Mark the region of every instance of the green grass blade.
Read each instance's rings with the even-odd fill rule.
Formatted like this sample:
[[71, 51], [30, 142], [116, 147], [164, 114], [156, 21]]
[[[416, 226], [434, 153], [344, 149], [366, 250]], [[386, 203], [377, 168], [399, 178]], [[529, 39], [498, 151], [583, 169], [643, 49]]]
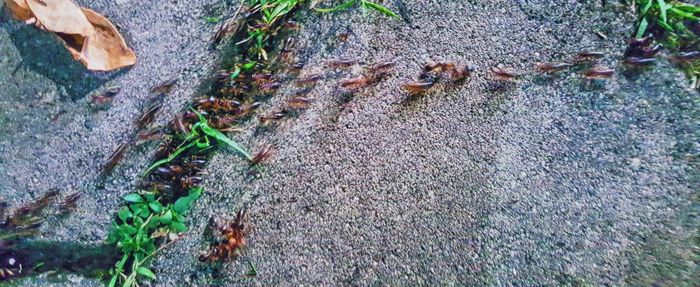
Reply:
[[314, 10], [318, 12], [325, 13], [330, 13], [349, 9], [351, 7], [356, 3], [356, 0], [349, 0], [335, 7], [331, 8], [315, 8]]
[[173, 160], [180, 154], [193, 146], [197, 143], [197, 141], [193, 141], [186, 145], [179, 148], [165, 159], [160, 160], [151, 165], [143, 174], [144, 176], [149, 174], [150, 172], [156, 168]]
[[638, 39], [643, 37], [647, 29], [649, 23], [648, 22], [646, 18], [647, 17], [643, 17], [640, 23], [636, 34], [636, 38], [638, 38]]
[[698, 17], [694, 15], [693, 14], [674, 7], [669, 10], [670, 11], [684, 18], [689, 19], [696, 20], [700, 20], [700, 17]]
[[700, 7], [694, 5], [688, 4], [682, 3], [684, 4], [674, 4], [672, 9], [677, 9], [690, 13], [700, 13]]
[[661, 20], [664, 24], [668, 25], [668, 22], [667, 11], [670, 6], [665, 3], [665, 0], [657, 0], [659, 6], [661, 18]]
[[237, 143], [229, 138], [224, 134], [218, 130], [215, 129], [206, 125], [202, 125], [202, 131], [206, 134], [216, 139], [219, 141], [224, 143], [236, 151], [244, 156], [247, 160], [252, 160], [252, 156], [244, 149]]
[[672, 28], [669, 24], [662, 22], [664, 21], [659, 20], [657, 21], [659, 25], [670, 32], [674, 32], [673, 26]]
[[375, 10], [381, 13], [390, 17], [396, 18], [400, 17], [395, 13], [389, 9], [383, 6], [382, 5], [367, 1], [364, 1], [365, 6]]
[[643, 8], [641, 12], [642, 17], [643, 16], [647, 14], [647, 13], [651, 8], [653, 4], [653, 0], [647, 0], [646, 4]]

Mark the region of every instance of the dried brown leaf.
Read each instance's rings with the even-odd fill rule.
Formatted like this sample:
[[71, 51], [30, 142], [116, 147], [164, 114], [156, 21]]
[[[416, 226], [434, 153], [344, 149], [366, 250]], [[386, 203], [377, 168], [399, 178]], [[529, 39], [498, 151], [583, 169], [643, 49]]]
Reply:
[[86, 37], [95, 33], [95, 30], [88, 20], [86, 16], [80, 8], [72, 0], [25, 0], [30, 10], [36, 18], [38, 23], [45, 29], [52, 32], [81, 35]]
[[81, 61], [89, 70], [104, 71], [113, 70], [135, 64], [136, 57], [133, 51], [127, 46], [125, 41], [116, 28], [108, 19], [93, 10], [78, 7], [75, 3], [70, 0], [4, 0], [14, 18], [25, 21], [36, 17], [37, 26], [54, 33], [62, 40], [75, 59]]
[[15, 19], [22, 21], [30, 20], [34, 16], [25, 0], [4, 0], [5, 4], [9, 11], [11, 16]]
[[125, 41], [116, 28], [108, 19], [94, 11], [83, 7], [82, 9], [90, 23], [94, 26], [96, 33], [86, 39], [86, 44], [83, 49], [81, 61], [85, 64], [88, 69], [93, 70], [108, 71], [136, 64], [136, 56], [132, 50], [127, 46]]

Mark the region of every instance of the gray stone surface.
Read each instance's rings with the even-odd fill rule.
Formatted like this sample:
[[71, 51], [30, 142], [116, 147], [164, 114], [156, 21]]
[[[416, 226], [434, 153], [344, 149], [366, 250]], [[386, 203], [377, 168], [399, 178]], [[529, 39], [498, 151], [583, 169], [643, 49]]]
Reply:
[[[697, 223], [698, 92], [689, 90], [682, 73], [662, 58], [657, 66], [637, 74], [619, 63], [635, 17], [624, 7], [576, 1], [399, 1], [404, 21], [393, 21], [356, 11], [331, 15], [309, 15], [298, 35], [298, 60], [306, 62], [300, 76], [323, 72], [327, 77], [309, 93], [314, 103], [297, 118], [285, 120], [279, 127], [261, 132], [252, 121], [231, 137], [253, 150], [267, 142], [278, 149], [262, 180], [245, 179], [247, 167], [234, 153], [219, 152], [207, 170], [206, 192], [188, 218], [193, 230], [159, 256], [154, 268], [160, 276], [155, 286], [310, 285], [626, 285], [693, 285], [698, 282]], [[92, 182], [99, 164], [129, 132], [150, 85], [176, 74], [190, 79], [167, 104], [175, 112], [210, 68], [206, 46], [207, 27], [191, 18], [178, 22], [186, 27], [167, 38], [156, 32], [151, 40], [140, 39], [167, 18], [201, 17], [205, 2], [133, 8], [154, 15], [149, 21], [134, 19], [124, 7], [104, 5], [107, 15], [120, 25], [141, 58], [139, 66], [113, 78], [133, 92], [122, 92], [111, 110], [93, 115], [82, 108], [73, 108], [57, 126], [33, 116], [44, 110], [57, 112], [61, 105], [85, 105], [86, 97], [71, 102], [71, 89], [48, 83], [49, 89], [34, 91], [46, 77], [30, 71], [14, 80], [21, 81], [1, 100], [22, 95], [33, 99], [54, 98], [59, 104], [28, 107], [19, 114], [35, 123], [29, 129], [4, 125], [0, 145], [2, 192], [18, 203], [58, 184], [79, 188]], [[66, 237], [67, 233], [91, 243], [103, 239], [111, 212], [145, 164], [152, 147], [130, 153], [107, 190], [90, 191], [85, 208], [69, 220], [47, 230], [47, 236]], [[253, 229], [248, 247], [237, 261], [214, 267], [198, 262], [197, 255], [208, 246], [203, 236], [209, 217], [233, 215], [241, 206], [249, 206]], [[430, 59], [470, 63], [479, 69], [463, 86], [441, 86], [412, 102], [399, 86], [417, 78], [423, 64]], [[536, 75], [532, 67], [535, 62], [568, 60], [579, 51], [592, 49], [608, 53], [602, 64], [617, 69], [614, 79], [595, 83], [581, 78], [581, 68], [553, 76]], [[339, 81], [362, 73], [361, 64], [346, 72], [330, 72], [323, 66], [327, 59], [354, 58], [369, 63], [392, 60], [398, 63], [393, 76], [374, 87], [365, 88], [348, 99]], [[516, 83], [504, 85], [494, 80], [487, 69], [498, 65], [528, 73]], [[260, 111], [273, 111], [298, 89], [290, 81]], [[18, 125], [15, 114], [5, 112], [0, 119]], [[258, 269], [257, 278], [244, 277], [251, 263]], [[12, 34], [16, 26], [5, 23], [0, 33]], [[3, 63], [18, 63], [17, 56], [2, 57]], [[2, 53], [12, 46], [0, 35]], [[349, 33], [348, 42], [338, 42], [340, 33]], [[594, 29], [607, 34], [607, 40], [594, 35]], [[3, 68], [0, 77], [8, 77]]]

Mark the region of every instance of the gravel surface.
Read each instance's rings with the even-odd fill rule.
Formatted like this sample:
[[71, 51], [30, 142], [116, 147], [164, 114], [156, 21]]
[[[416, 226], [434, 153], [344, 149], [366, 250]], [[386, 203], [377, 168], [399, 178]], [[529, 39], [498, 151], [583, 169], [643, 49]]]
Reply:
[[[219, 152], [207, 170], [206, 192], [190, 215], [192, 231], [160, 255], [155, 265], [159, 278], [155, 286], [310, 285], [615, 285], [668, 285], [691, 286], [698, 282], [697, 217], [699, 110], [697, 91], [689, 90], [683, 74], [662, 58], [656, 67], [639, 72], [624, 68], [620, 62], [626, 39], [632, 32], [633, 14], [619, 6], [573, 1], [438, 1], [394, 1], [389, 6], [401, 12], [403, 20], [388, 20], [371, 13], [348, 12], [331, 15], [305, 15], [298, 37], [297, 60], [306, 63], [299, 77], [320, 73], [327, 77], [309, 92], [314, 103], [297, 117], [285, 120], [276, 128], [260, 129], [254, 120], [232, 137], [253, 151], [270, 142], [277, 150], [261, 180], [246, 179], [247, 166], [233, 152]], [[0, 67], [0, 78], [16, 82], [0, 105], [19, 104], [19, 96], [32, 98], [18, 114], [0, 113], [0, 121], [13, 123], [0, 129], [0, 180], [6, 182], [0, 193], [19, 203], [53, 186], [84, 190], [87, 204], [77, 215], [46, 230], [45, 237], [97, 242], [103, 239], [112, 212], [146, 162], [152, 146], [130, 152], [104, 191], [92, 188], [99, 165], [131, 131], [151, 85], [176, 75], [186, 80], [168, 100], [169, 113], [178, 110], [211, 68], [211, 52], [206, 46], [210, 29], [201, 21], [207, 2], [158, 6], [90, 4], [119, 24], [141, 58], [136, 68], [117, 75], [101, 75], [93, 81], [118, 82], [124, 89], [111, 110], [94, 114], [86, 111], [87, 98], [41, 72], [23, 68], [15, 76]], [[197, 255], [206, 248], [205, 229], [210, 217], [231, 217], [244, 205], [250, 209], [252, 231], [248, 247], [237, 261], [214, 267], [198, 262]], [[417, 78], [424, 63], [430, 59], [468, 63], [478, 68], [474, 76], [461, 86], [440, 85], [426, 95], [410, 101], [400, 85]], [[531, 67], [537, 62], [566, 61], [581, 50], [601, 50], [609, 55], [600, 64], [617, 70], [612, 80], [593, 82], [581, 78], [582, 67], [551, 76], [537, 75]], [[338, 86], [341, 80], [362, 74], [364, 66], [388, 60], [397, 62], [394, 74], [386, 80], [351, 95]], [[32, 33], [5, 22], [0, 30], [0, 52], [11, 54], [0, 58], [14, 68], [19, 59], [17, 33]], [[289, 81], [260, 111], [273, 112], [300, 88]], [[487, 70], [497, 65], [527, 74], [512, 84], [496, 80]], [[331, 71], [323, 66], [326, 60], [344, 58], [365, 61], [346, 71]], [[56, 124], [35, 116], [73, 106]], [[40, 101], [50, 93], [37, 89], [42, 83], [55, 94], [53, 102]], [[255, 279], [244, 276], [252, 264], [258, 270]], [[608, 39], [599, 38], [592, 30], [603, 32]], [[349, 36], [345, 43], [338, 39], [343, 33]], [[141, 21], [131, 13], [147, 15]]]

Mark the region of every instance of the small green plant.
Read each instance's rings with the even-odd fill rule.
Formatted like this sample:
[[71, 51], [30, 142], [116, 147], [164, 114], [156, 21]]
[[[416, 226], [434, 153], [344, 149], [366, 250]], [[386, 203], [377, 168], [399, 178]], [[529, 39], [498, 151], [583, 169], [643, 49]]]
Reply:
[[125, 287], [136, 286], [140, 277], [156, 279], [155, 273], [147, 267], [150, 260], [156, 253], [168, 245], [162, 245], [157, 249], [157, 241], [164, 242], [178, 234], [187, 231], [183, 216], [191, 207], [193, 202], [201, 196], [203, 189], [198, 187], [190, 189], [188, 195], [180, 198], [172, 204], [162, 205], [161, 200], [161, 195], [154, 191], [144, 191], [128, 194], [123, 198], [128, 204], [120, 209], [117, 214], [117, 218], [112, 222], [112, 228], [106, 241], [110, 244], [115, 244], [122, 253], [122, 257], [110, 272], [111, 276], [109, 286], [113, 287], [119, 285]]
[[255, 53], [262, 59], [267, 60], [268, 58], [266, 47], [269, 43], [270, 37], [276, 34], [279, 28], [279, 25], [274, 25], [277, 21], [286, 15], [291, 12], [301, 4], [303, 0], [249, 0], [249, 6], [252, 13], [261, 13], [262, 17], [254, 23], [248, 31], [248, 37], [236, 44], [242, 44], [253, 40], [253, 44], [250, 51]]
[[221, 20], [221, 18], [219, 17], [205, 17], [205, 21], [208, 23], [214, 24], [220, 22]]
[[636, 38], [642, 38], [650, 28], [650, 24], [654, 24], [658, 25], [667, 31], [671, 37], [696, 37], [688, 28], [684, 22], [688, 20], [700, 20], [700, 7], [694, 5], [678, 2], [670, 2], [668, 3], [664, 0], [636, 0], [637, 7], [639, 7], [640, 18], [638, 28], [636, 34]]
[[146, 175], [158, 167], [168, 163], [172, 161], [185, 151], [195, 146], [200, 149], [211, 148], [211, 138], [232, 148], [243, 156], [249, 161], [253, 159], [251, 155], [237, 143], [218, 130], [210, 126], [205, 118], [195, 110], [191, 110], [198, 114], [199, 120], [191, 128], [190, 132], [184, 139], [177, 149], [166, 158], [153, 163], [143, 174]]
[[316, 8], [315, 10], [319, 12], [325, 13], [329, 13], [347, 10], [352, 7], [358, 4], [364, 10], [371, 9], [383, 14], [389, 17], [396, 18], [400, 17], [395, 13], [386, 7], [378, 3], [366, 0], [347, 0], [347, 1], [334, 7], [330, 8]]
[[[664, 0], [635, 0], [635, 4], [638, 8], [639, 16], [639, 20], [636, 33], [636, 38], [641, 38], [650, 33], [654, 34], [666, 47], [673, 51], [678, 51], [694, 42], [698, 41], [698, 35], [687, 26], [690, 23], [696, 23], [700, 18], [700, 7], [695, 5], [674, 1], [668, 2]], [[679, 64], [692, 81], [692, 86], [698, 89], [698, 78], [700, 75], [700, 64], [696, 61], [684, 62]]]

